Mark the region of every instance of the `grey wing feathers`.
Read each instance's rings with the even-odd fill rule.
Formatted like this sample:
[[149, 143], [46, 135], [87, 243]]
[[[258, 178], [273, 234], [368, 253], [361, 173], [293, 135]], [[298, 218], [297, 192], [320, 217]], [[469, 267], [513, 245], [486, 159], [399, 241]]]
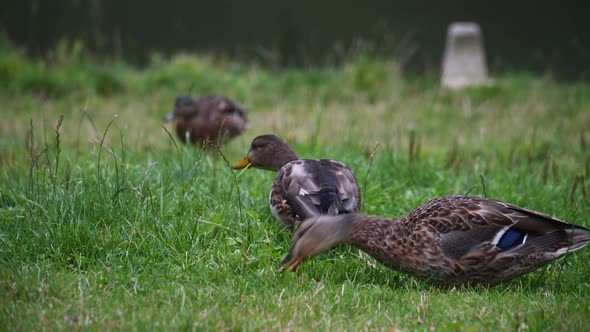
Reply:
[[342, 164], [342, 169], [337, 172], [338, 180], [337, 182], [340, 201], [342, 201], [341, 212], [352, 212], [360, 209], [361, 203], [360, 190], [357, 182], [355, 177], [353, 173], [349, 168]]
[[335, 214], [352, 212], [360, 207], [360, 191], [354, 175], [350, 169], [340, 162], [329, 160], [298, 160], [287, 165], [280, 171], [283, 176], [282, 182], [287, 201], [291, 204], [296, 214], [302, 219], [319, 214]]

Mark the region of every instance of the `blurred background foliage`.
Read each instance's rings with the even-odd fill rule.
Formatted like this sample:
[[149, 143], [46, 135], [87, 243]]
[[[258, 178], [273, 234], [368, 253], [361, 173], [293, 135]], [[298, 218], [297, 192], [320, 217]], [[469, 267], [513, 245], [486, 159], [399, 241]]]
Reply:
[[[155, 56], [165, 58], [181, 52], [207, 53], [218, 59], [228, 57], [234, 60], [252, 62], [271, 67], [313, 67], [339, 64], [359, 54], [397, 58], [405, 74], [438, 73], [448, 24], [454, 21], [476, 21], [482, 26], [491, 71], [529, 71], [558, 79], [577, 80], [590, 78], [590, 22], [587, 18], [588, 6], [584, 1], [517, 1], [474, 2], [470, 1], [392, 1], [376, 0], [364, 1], [344, 0], [312, 1], [308, 0], [208, 1], [171, 1], [55, 0], [5, 0], [0, 3], [0, 31], [26, 55], [65, 62], [82, 54], [101, 59], [114, 59], [141, 66], [150, 64]], [[117, 79], [105, 77], [104, 90], [118, 89], [108, 83]]]

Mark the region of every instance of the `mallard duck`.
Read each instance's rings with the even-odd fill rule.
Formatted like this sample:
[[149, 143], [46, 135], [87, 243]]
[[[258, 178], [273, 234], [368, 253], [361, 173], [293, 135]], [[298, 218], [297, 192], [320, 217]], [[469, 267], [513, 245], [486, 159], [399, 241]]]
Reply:
[[204, 148], [208, 149], [218, 144], [222, 144], [243, 132], [247, 125], [247, 120], [242, 107], [233, 101], [223, 96], [203, 96], [196, 98], [182, 96], [176, 98], [175, 103], [174, 110], [165, 117], [165, 121], [170, 121], [175, 120], [176, 133], [183, 143], [191, 143]]
[[300, 160], [293, 150], [283, 141], [275, 135], [262, 135], [255, 138], [252, 142], [246, 157], [232, 165], [233, 170], [252, 167], [278, 172], [271, 187], [270, 196], [270, 205], [272, 213], [280, 222], [284, 226], [292, 230], [297, 227], [300, 221], [311, 216], [325, 214], [335, 215], [361, 210], [361, 198], [359, 186], [352, 170], [340, 161], [323, 159], [319, 160], [308, 159]]
[[281, 272], [287, 269], [294, 271], [306, 258], [319, 254], [340, 243], [348, 243], [364, 251], [387, 267], [439, 284], [469, 284], [474, 283], [495, 284], [532, 271], [565, 254], [580, 249], [590, 242], [590, 230], [584, 227], [572, 225], [547, 215], [493, 199], [463, 196], [445, 196], [433, 199], [415, 209], [408, 215], [393, 219], [384, 217], [355, 214], [336, 216], [315, 216], [304, 221], [294, 234], [291, 250], [282, 262]]

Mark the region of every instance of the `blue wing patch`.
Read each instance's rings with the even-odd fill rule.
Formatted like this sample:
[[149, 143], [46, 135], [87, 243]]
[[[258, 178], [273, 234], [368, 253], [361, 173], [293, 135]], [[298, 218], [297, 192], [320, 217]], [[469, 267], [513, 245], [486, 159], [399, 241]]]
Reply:
[[524, 243], [527, 233], [525, 232], [513, 229], [508, 229], [502, 236], [496, 245], [502, 250], [507, 250], [520, 245]]

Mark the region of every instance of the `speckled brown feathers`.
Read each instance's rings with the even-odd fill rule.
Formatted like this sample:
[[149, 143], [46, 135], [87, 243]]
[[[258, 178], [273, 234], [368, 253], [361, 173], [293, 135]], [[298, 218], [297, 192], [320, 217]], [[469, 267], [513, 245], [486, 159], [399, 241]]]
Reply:
[[252, 166], [258, 168], [278, 171], [270, 190], [270, 206], [273, 214], [283, 226], [292, 230], [304, 219], [316, 215], [328, 214], [333, 215], [358, 211], [361, 207], [361, 196], [357, 181], [352, 170], [339, 161], [326, 159], [318, 160], [310, 159], [300, 160], [287, 144], [274, 135], [262, 135], [255, 138], [246, 157], [242, 160], [235, 163], [232, 167], [236, 169]]
[[349, 243], [361, 249], [386, 266], [438, 284], [463, 284], [474, 283], [495, 284], [532, 271], [558, 257], [581, 248], [590, 242], [590, 231], [583, 227], [572, 225], [546, 215], [496, 200], [463, 196], [446, 196], [433, 199], [412, 211], [409, 215], [395, 219], [357, 214], [333, 217], [315, 217], [305, 220], [295, 234], [291, 250], [283, 262], [283, 269], [294, 269], [306, 258], [320, 253], [341, 242]]
[[209, 149], [216, 144], [221, 144], [238, 135], [246, 129], [247, 125], [247, 120], [242, 107], [233, 101], [225, 97], [219, 96], [202, 96], [197, 98], [185, 97], [178, 97], [175, 101], [174, 110], [165, 117], [166, 121], [175, 120], [175, 127], [177, 135], [183, 143], [189, 142], [199, 147]]

